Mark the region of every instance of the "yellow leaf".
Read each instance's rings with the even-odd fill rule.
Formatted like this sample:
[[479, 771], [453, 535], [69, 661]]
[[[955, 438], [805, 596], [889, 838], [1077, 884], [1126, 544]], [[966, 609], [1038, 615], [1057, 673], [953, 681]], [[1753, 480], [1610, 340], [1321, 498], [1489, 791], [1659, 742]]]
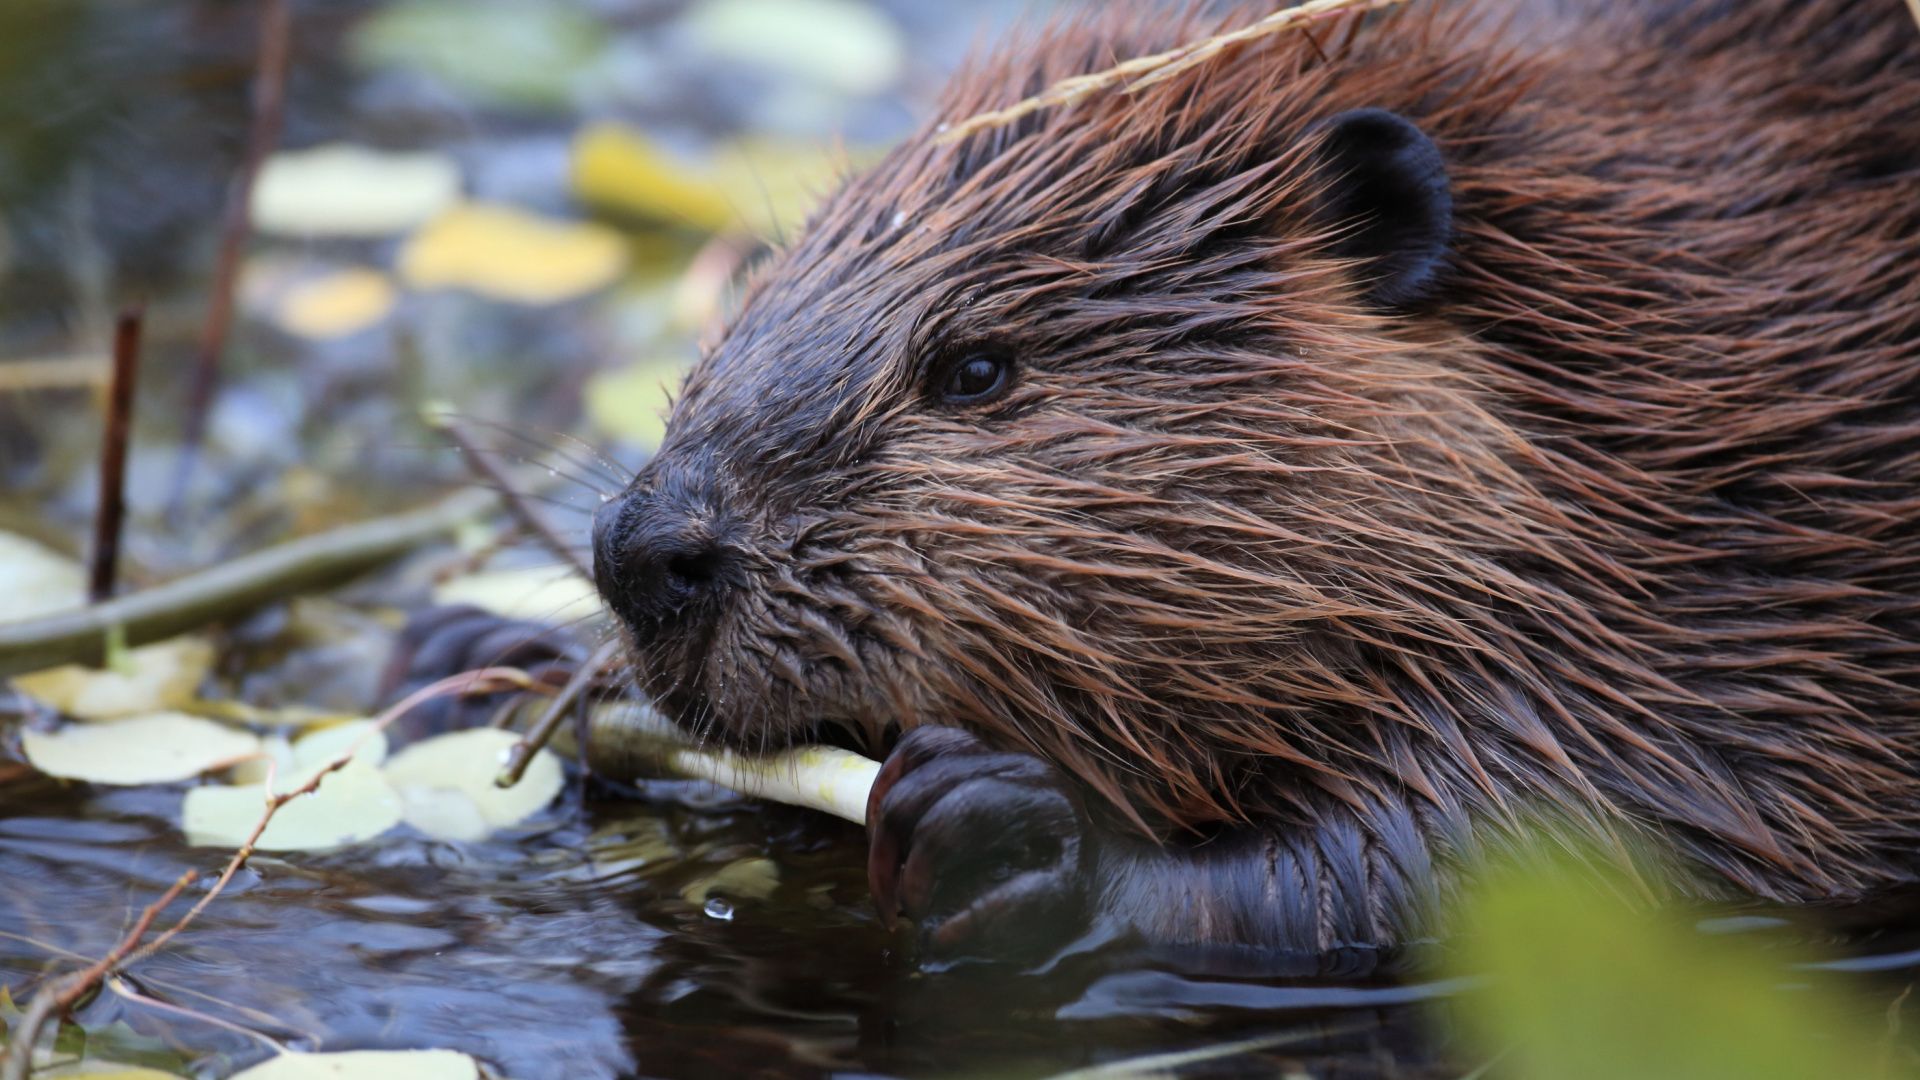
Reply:
[[664, 434], [670, 395], [680, 385], [686, 365], [674, 360], [656, 360], [596, 373], [584, 387], [584, 406], [589, 419], [603, 432], [649, 451], [657, 449]]
[[532, 304], [556, 303], [605, 287], [621, 275], [627, 263], [627, 249], [619, 233], [605, 226], [549, 219], [502, 204], [466, 203], [446, 211], [408, 240], [400, 253], [399, 274], [406, 283], [415, 288], [461, 288], [495, 299]]
[[765, 139], [735, 141], [720, 148], [709, 160], [684, 161], [655, 146], [643, 133], [613, 123], [590, 127], [577, 137], [573, 149], [573, 185], [576, 196], [588, 204], [610, 211], [716, 232], [739, 226], [763, 236], [783, 235], [799, 227], [821, 198], [833, 188], [848, 168], [872, 159], [872, 152], [855, 153], [847, 160], [815, 144]]
[[732, 224], [737, 216], [711, 180], [696, 169], [664, 153], [638, 133], [620, 125], [608, 123], [592, 126], [578, 135], [573, 145], [572, 180], [575, 194], [587, 203], [716, 232]]
[[284, 331], [300, 337], [324, 339], [350, 335], [375, 325], [389, 314], [396, 301], [396, 291], [387, 275], [368, 268], [351, 268], [323, 276], [295, 287], [280, 301], [274, 320]]
[[183, 636], [125, 651], [121, 655], [124, 662], [118, 669], [98, 670], [79, 665], [68, 665], [14, 678], [14, 688], [69, 716], [85, 719], [109, 719], [185, 707], [194, 702], [198, 687], [213, 664], [214, 647], [203, 638]]

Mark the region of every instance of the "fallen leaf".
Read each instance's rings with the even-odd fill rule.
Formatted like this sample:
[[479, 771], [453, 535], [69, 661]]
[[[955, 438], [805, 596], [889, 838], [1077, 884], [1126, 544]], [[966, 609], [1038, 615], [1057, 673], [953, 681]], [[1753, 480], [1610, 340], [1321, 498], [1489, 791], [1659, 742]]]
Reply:
[[446, 1050], [416, 1050], [412, 1051], [353, 1051], [333, 1053], [308, 1053], [286, 1052], [234, 1075], [233, 1080], [478, 1080], [479, 1070], [477, 1063], [465, 1054]]
[[326, 764], [353, 748], [355, 760], [371, 766], [379, 766], [388, 754], [388, 740], [383, 730], [372, 720], [360, 719], [329, 725], [306, 733], [292, 744], [292, 766], [298, 770]]
[[493, 830], [477, 803], [463, 791], [417, 786], [408, 786], [400, 789], [403, 806], [403, 820], [421, 832], [438, 840], [457, 842], [471, 842], [485, 839]]
[[631, 444], [650, 453], [658, 448], [664, 435], [671, 396], [681, 384], [688, 365], [678, 360], [653, 360], [595, 373], [583, 388], [583, 404], [589, 421], [603, 433]]
[[568, 568], [553, 565], [485, 571], [452, 579], [435, 588], [432, 601], [439, 605], [473, 605], [506, 619], [525, 620], [558, 625], [599, 616], [605, 609], [593, 584]]
[[21, 744], [28, 760], [40, 771], [51, 776], [111, 785], [136, 785], [180, 782], [258, 751], [259, 738], [218, 723], [178, 713], [156, 713], [148, 716], [88, 724], [70, 724], [54, 732], [24, 731]]
[[568, 105], [580, 75], [592, 69], [604, 48], [605, 35], [598, 23], [571, 5], [520, 0], [405, 0], [383, 7], [358, 24], [349, 42], [349, 54], [360, 64], [423, 71], [465, 94], [498, 104], [553, 109]]
[[214, 660], [214, 647], [203, 637], [183, 636], [125, 651], [117, 668], [95, 669], [79, 665], [68, 665], [14, 678], [12, 683], [18, 690], [67, 715], [84, 719], [109, 719], [182, 708], [191, 705]]
[[365, 237], [389, 236], [417, 227], [459, 199], [461, 183], [458, 165], [447, 155], [428, 152], [388, 152], [346, 144], [333, 144], [305, 150], [281, 152], [266, 159], [250, 197], [253, 226], [263, 233]]
[[289, 334], [312, 339], [327, 339], [347, 336], [372, 327], [387, 317], [397, 302], [397, 293], [391, 280], [383, 273], [367, 268], [349, 268], [301, 283], [288, 291], [276, 306], [273, 315], [276, 325]]
[[24, 620], [83, 606], [85, 597], [85, 572], [77, 562], [19, 534], [0, 531], [0, 600], [0, 622]]
[[[401, 821], [401, 801], [378, 767], [358, 758], [323, 779], [313, 793], [289, 801], [278, 811], [256, 845], [260, 850], [328, 850], [377, 837]], [[182, 827], [191, 845], [231, 848], [243, 843], [265, 810], [266, 786], [262, 783], [227, 786], [204, 786], [188, 790], [182, 809]], [[282, 792], [298, 789], [324, 765], [296, 769], [278, 778], [276, 789]]]
[[756, 68], [772, 69], [845, 94], [868, 95], [888, 90], [898, 79], [905, 65], [906, 45], [898, 24], [874, 6], [854, 0], [708, 0], [691, 8], [685, 26], [702, 49], [714, 56]]
[[700, 170], [660, 149], [640, 133], [619, 124], [603, 123], [587, 128], [575, 139], [572, 150], [572, 186], [577, 197], [591, 204], [717, 232], [736, 221], [735, 209]]
[[662, 150], [642, 132], [612, 122], [587, 127], [575, 140], [572, 153], [572, 183], [575, 196], [586, 203], [609, 211], [717, 232], [739, 226], [764, 237], [779, 237], [799, 227], [825, 194], [831, 191], [848, 171], [876, 156], [868, 150], [840, 156], [812, 143], [771, 140], [740, 140], [723, 145], [709, 158], [695, 162]]
[[264, 783], [270, 772], [276, 776], [288, 775], [295, 769], [291, 744], [283, 735], [271, 734], [261, 738], [259, 754], [237, 764], [226, 774], [229, 782], [235, 784], [251, 784]]
[[445, 211], [407, 241], [399, 256], [399, 276], [414, 289], [461, 288], [495, 299], [530, 304], [554, 303], [601, 289], [617, 279], [627, 264], [627, 249], [619, 232], [600, 225], [551, 219], [499, 204], [467, 203]]
[[[487, 825], [495, 830], [517, 824], [545, 807], [561, 790], [564, 778], [558, 758], [546, 750], [538, 751], [520, 781], [513, 788], [499, 788], [495, 783], [512, 746], [520, 739], [515, 732], [491, 728], [475, 728], [418, 741], [394, 756], [385, 769], [388, 782], [402, 791], [417, 789], [454, 792], [470, 799]], [[408, 821], [426, 832], [437, 818], [417, 820], [409, 816]], [[437, 812], [446, 808], [442, 805], [433, 807]]]

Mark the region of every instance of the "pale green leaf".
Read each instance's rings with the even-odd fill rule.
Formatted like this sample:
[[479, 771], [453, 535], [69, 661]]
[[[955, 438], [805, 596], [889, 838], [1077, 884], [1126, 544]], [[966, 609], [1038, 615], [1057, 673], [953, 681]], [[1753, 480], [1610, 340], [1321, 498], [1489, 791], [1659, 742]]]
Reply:
[[[494, 784], [519, 736], [514, 732], [487, 727], [454, 732], [421, 741], [398, 752], [385, 768], [388, 781], [399, 790], [451, 791], [469, 799], [492, 830], [514, 825], [532, 816], [553, 800], [563, 786], [563, 773], [558, 759], [550, 751], [538, 751], [519, 783], [505, 790]], [[445, 801], [420, 799], [433, 810], [417, 819], [409, 815], [408, 822], [425, 831], [447, 821]]]
[[[379, 768], [358, 758], [322, 779], [315, 792], [289, 801], [277, 812], [256, 846], [263, 850], [327, 850], [375, 838], [401, 821], [401, 801]], [[258, 784], [198, 787], [188, 792], [182, 808], [182, 827], [192, 845], [228, 848], [240, 846], [255, 827], [266, 806], [266, 785]], [[319, 767], [296, 769], [276, 783], [279, 791], [294, 790], [311, 778]]]
[[365, 237], [378, 237], [400, 233], [423, 223], [459, 199], [461, 183], [458, 167], [448, 155], [428, 152], [390, 152], [344, 144], [332, 144], [309, 149], [277, 153], [265, 161], [252, 192], [251, 213], [255, 228], [265, 233]]
[[446, 1050], [418, 1050], [414, 1051], [353, 1051], [334, 1053], [284, 1053], [236, 1074], [232, 1080], [479, 1080], [478, 1064], [465, 1054]]
[[29, 761], [43, 773], [64, 778], [113, 785], [138, 785], [184, 781], [257, 752], [260, 744], [256, 736], [218, 723], [178, 713], [156, 713], [148, 716], [88, 724], [70, 724], [53, 732], [27, 731], [22, 734], [22, 748]]

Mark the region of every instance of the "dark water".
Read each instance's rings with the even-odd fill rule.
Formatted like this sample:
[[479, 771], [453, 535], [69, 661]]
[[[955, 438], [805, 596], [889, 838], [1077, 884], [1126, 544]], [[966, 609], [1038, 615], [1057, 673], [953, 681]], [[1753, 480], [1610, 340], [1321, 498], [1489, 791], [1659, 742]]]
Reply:
[[[1117, 1059], [1248, 1041], [1250, 1048], [1186, 1068], [1186, 1076], [1298, 1071], [1314, 1077], [1449, 1075], [1411, 1002], [1445, 993], [1447, 986], [1285, 977], [1286, 958], [1084, 956], [1037, 975], [985, 970], [922, 973], [871, 916], [861, 869], [864, 846], [856, 829], [799, 812], [610, 801], [554, 809], [547, 824], [473, 846], [397, 838], [327, 856], [258, 857], [194, 928], [127, 977], [137, 991], [202, 1015], [178, 1015], [105, 993], [77, 1017], [92, 1032], [123, 1020], [174, 1066], [216, 1076], [270, 1054], [266, 1042], [208, 1020], [225, 1021], [294, 1048], [457, 1048], [516, 1078], [757, 1075], [1039, 1076]], [[140, 909], [185, 869], [216, 870], [224, 853], [184, 848], [177, 836], [178, 789], [105, 790], [34, 781], [0, 786], [0, 980], [23, 998], [38, 974], [107, 950]], [[779, 882], [766, 896], [745, 895], [711, 879], [727, 865], [772, 857]]]

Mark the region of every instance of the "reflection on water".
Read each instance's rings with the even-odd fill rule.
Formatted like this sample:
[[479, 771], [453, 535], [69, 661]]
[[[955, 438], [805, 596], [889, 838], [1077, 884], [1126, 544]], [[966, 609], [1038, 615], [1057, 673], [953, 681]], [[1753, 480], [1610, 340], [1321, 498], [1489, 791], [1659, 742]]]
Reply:
[[[1243, 1070], [1256, 1061], [1313, 1063], [1312, 1075], [1422, 1074], [1413, 1066], [1429, 1057], [1407, 1004], [1447, 990], [1363, 982], [1331, 985], [1289, 976], [1284, 959], [1075, 957], [1038, 976], [968, 969], [921, 974], [878, 926], [867, 905], [858, 830], [802, 814], [601, 801], [578, 813], [558, 808], [546, 826], [473, 846], [400, 839], [331, 856], [259, 857], [187, 935], [130, 974], [137, 991], [294, 1047], [367, 1048], [448, 1047], [469, 1051], [512, 1078], [788, 1074], [840, 1071], [908, 1075], [1040, 1075], [1118, 1058], [1245, 1040], [1255, 1049], [1199, 1070]], [[36, 782], [0, 787], [0, 979], [22, 997], [53, 961], [105, 952], [143, 905], [186, 868], [217, 869], [220, 852], [183, 848], [176, 831], [179, 790], [114, 791]], [[219, 1074], [267, 1055], [266, 1043], [210, 1020], [137, 1006], [107, 994], [79, 1013], [90, 1031], [121, 1021], [180, 1050], [194, 1068]], [[774, 852], [779, 882], [765, 897], [726, 894], [725, 866]]]

